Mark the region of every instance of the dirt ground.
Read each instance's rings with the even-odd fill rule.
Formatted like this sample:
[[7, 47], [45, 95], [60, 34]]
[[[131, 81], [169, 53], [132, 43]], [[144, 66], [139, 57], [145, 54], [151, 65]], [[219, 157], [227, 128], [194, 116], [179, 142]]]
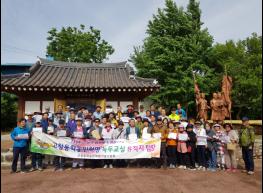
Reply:
[[179, 193], [257, 193], [261, 192], [262, 182], [262, 167], [261, 160], [256, 160], [256, 171], [254, 175], [250, 176], [240, 171], [236, 173], [232, 173], [220, 171], [215, 173], [213, 173], [206, 171], [191, 171], [179, 169], [157, 169], [135, 168], [94, 169], [76, 170], [72, 171], [69, 169], [63, 172], [54, 172], [53, 169], [47, 169], [42, 172], [37, 171], [23, 174], [10, 174], [8, 170], [1, 170], [1, 192], [6, 193], [88, 193], [146, 193], [144, 192], [159, 193], [164, 192], [168, 193], [172, 192]]

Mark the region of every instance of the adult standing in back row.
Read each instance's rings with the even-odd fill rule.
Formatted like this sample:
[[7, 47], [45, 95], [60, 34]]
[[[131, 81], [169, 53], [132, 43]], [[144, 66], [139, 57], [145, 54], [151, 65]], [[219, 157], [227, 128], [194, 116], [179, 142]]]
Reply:
[[181, 118], [185, 118], [186, 119], [187, 118], [185, 110], [183, 109], [182, 108], [180, 103], [178, 103], [177, 106], [176, 114], [179, 115], [181, 115], [180, 119]]
[[240, 146], [242, 149], [242, 156], [245, 163], [245, 170], [241, 171], [244, 172], [248, 172], [246, 173], [250, 175], [254, 174], [254, 168], [253, 151], [255, 139], [254, 127], [253, 129], [253, 127], [249, 125], [249, 120], [247, 117], [243, 117], [242, 120], [242, 126], [240, 130], [239, 137], [240, 141], [239, 142]]

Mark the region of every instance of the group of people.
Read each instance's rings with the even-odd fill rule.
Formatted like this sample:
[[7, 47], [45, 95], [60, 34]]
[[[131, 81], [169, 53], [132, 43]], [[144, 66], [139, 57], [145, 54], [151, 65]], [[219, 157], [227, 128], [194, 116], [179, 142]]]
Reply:
[[149, 110], [145, 111], [142, 104], [137, 112], [132, 105], [128, 105], [127, 110], [123, 112], [119, 106], [115, 113], [111, 106], [107, 106], [103, 113], [101, 106], [96, 106], [96, 110], [93, 113], [82, 107], [77, 110], [67, 106], [65, 112], [60, 105], [58, 111], [54, 114], [50, 112], [48, 107], [44, 113], [27, 113], [27, 119], [23, 118], [19, 120], [19, 124], [11, 133], [11, 137], [14, 141], [13, 152], [12, 174], [17, 171], [17, 162], [20, 154], [21, 160], [21, 172], [26, 172], [25, 165], [25, 159], [30, 153], [32, 161], [32, 168], [28, 171], [43, 170], [44, 164], [53, 164], [56, 172], [65, 170], [66, 157], [48, 155], [44, 155], [39, 153], [29, 152], [30, 138], [35, 128], [42, 128], [42, 132], [59, 137], [84, 138], [96, 140], [119, 139], [129, 139], [130, 134], [134, 134], [139, 138], [143, 138], [148, 135], [160, 134], [161, 146], [161, 153], [160, 158], [127, 160], [111, 160], [113, 159], [96, 160], [72, 159], [72, 169], [78, 168], [83, 169], [87, 160], [92, 168], [101, 167], [107, 168], [120, 167], [130, 167], [134, 164], [140, 167], [172, 168], [177, 168], [193, 170], [208, 170], [213, 172], [219, 170], [225, 170], [231, 172], [237, 172], [236, 152], [238, 145], [242, 148], [242, 152], [245, 165], [245, 173], [250, 174], [254, 174], [253, 148], [255, 137], [253, 128], [249, 124], [249, 120], [246, 116], [242, 120], [242, 126], [239, 132], [233, 129], [232, 125], [227, 123], [221, 125], [216, 123], [213, 125], [206, 121], [187, 119], [186, 112], [182, 109], [179, 103], [176, 108], [172, 108], [169, 116], [163, 107], [156, 108], [155, 105], [151, 105]]

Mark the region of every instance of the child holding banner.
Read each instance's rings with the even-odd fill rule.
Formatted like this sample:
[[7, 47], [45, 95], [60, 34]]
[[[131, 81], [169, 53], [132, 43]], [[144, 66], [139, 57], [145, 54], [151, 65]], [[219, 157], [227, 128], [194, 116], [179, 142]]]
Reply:
[[[79, 117], [77, 118], [76, 119], [76, 128], [72, 130], [71, 131], [70, 135], [73, 139], [74, 138], [80, 139], [87, 138], [88, 135], [87, 132], [86, 128], [82, 126], [83, 119]], [[72, 168], [72, 169], [76, 169], [77, 167], [78, 165], [80, 170], [84, 168], [84, 159], [73, 159]]]
[[176, 157], [177, 151], [177, 132], [174, 126], [174, 123], [170, 121], [168, 124], [168, 132], [167, 143], [167, 147], [168, 161], [170, 166], [168, 167], [173, 168], [177, 167], [176, 166], [176, 162], [177, 156]]
[[196, 169], [201, 170], [201, 168], [204, 172], [206, 169], [206, 161], [205, 152], [207, 145], [207, 138], [206, 131], [202, 126], [201, 128], [201, 123], [200, 121], [196, 121], [195, 124], [195, 128], [194, 132], [196, 133], [197, 141], [196, 145], [197, 147], [196, 149], [197, 151], [198, 164], [200, 166]]
[[20, 160], [21, 158], [20, 165], [21, 163], [20, 170], [21, 168], [21, 173], [24, 173], [25, 171], [25, 164], [27, 149], [27, 145], [29, 137], [30, 129], [25, 127], [26, 123], [26, 119], [22, 118], [23, 119], [20, 119], [18, 123], [19, 125], [12, 131], [10, 135], [13, 141], [14, 141], [13, 148], [13, 157], [12, 168], [11, 173], [16, 173], [17, 167], [17, 162], [20, 154]]
[[184, 125], [179, 125], [179, 130], [178, 134], [177, 147], [178, 157], [180, 161], [180, 166], [177, 168], [181, 168], [186, 169], [187, 153], [187, 147], [186, 143], [188, 139], [188, 136], [186, 131], [184, 131]]
[[[68, 132], [66, 128], [65, 127], [65, 121], [66, 120], [62, 119], [58, 121], [59, 125], [59, 126], [54, 129], [54, 136], [60, 137], [64, 137], [68, 136]], [[55, 156], [54, 161], [55, 167], [54, 171], [60, 170], [58, 171], [63, 171], [65, 166], [66, 158], [64, 157], [59, 156]]]

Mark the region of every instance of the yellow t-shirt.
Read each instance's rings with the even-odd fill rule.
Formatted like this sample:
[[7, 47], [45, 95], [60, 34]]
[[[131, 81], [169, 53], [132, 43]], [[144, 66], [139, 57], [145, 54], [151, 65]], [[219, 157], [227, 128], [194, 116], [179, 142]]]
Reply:
[[173, 121], [179, 121], [180, 120], [180, 116], [176, 114], [173, 114], [169, 115], [169, 118]]

